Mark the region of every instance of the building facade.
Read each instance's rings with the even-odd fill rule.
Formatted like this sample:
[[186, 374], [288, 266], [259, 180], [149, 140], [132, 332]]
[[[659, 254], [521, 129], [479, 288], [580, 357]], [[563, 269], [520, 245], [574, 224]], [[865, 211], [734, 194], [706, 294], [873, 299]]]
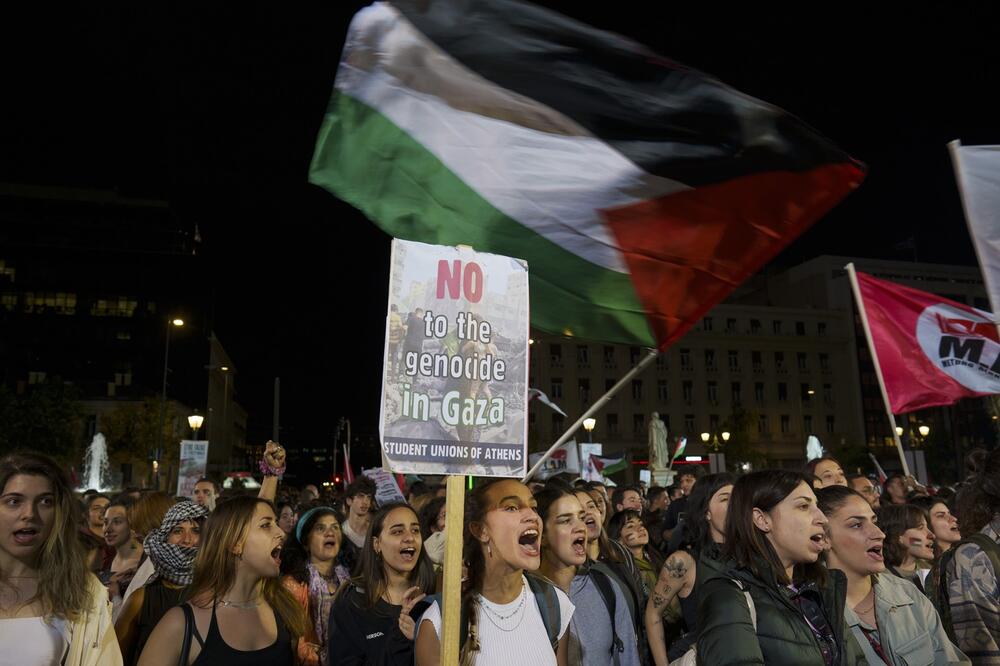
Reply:
[[[829, 452], [851, 452], [854, 460], [871, 450], [888, 470], [899, 466], [871, 358], [855, 309], [845, 268], [850, 258], [823, 256], [777, 274], [757, 276], [717, 307], [598, 411], [592, 440], [602, 442], [606, 453], [628, 453], [635, 462], [647, 459], [647, 433], [651, 412], [658, 412], [668, 429], [672, 447], [678, 437], [687, 437], [687, 455], [702, 455], [712, 450], [724, 430], [741, 441], [740, 455], [771, 466], [798, 467], [804, 462], [807, 437], [814, 434]], [[535, 333], [531, 350], [530, 385], [543, 391], [569, 415], [565, 419], [542, 405], [532, 406], [529, 418], [529, 447], [542, 451], [640, 360], [646, 350]], [[940, 408], [901, 417], [906, 447], [928, 444], [916, 440], [916, 424], [930, 424], [939, 457], [954, 477], [961, 457], [972, 446], [993, 446], [996, 434], [984, 400], [966, 400], [951, 408]], [[988, 309], [978, 268], [855, 259], [857, 269], [887, 280], [921, 289], [982, 309]], [[704, 447], [701, 433], [709, 433], [711, 448]], [[577, 441], [585, 441], [588, 435], [581, 429]]]

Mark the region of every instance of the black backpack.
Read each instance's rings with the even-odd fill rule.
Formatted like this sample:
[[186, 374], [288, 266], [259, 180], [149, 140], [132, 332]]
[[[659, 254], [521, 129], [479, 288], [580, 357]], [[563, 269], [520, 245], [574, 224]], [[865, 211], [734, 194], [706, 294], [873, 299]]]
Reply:
[[[589, 567], [588, 574], [598, 590], [611, 619], [613, 640], [611, 651], [612, 657], [624, 651], [624, 646], [618, 634], [616, 624], [616, 599], [614, 591], [615, 581], [615, 575], [605, 564], [598, 562], [591, 562]], [[630, 606], [630, 616], [632, 611]], [[633, 616], [633, 625], [635, 619]]]
[[950, 640], [957, 645], [952, 620], [948, 589], [948, 569], [959, 547], [971, 543], [979, 547], [989, 558], [993, 567], [994, 578], [1000, 579], [1000, 546], [991, 538], [985, 534], [975, 533], [955, 544], [945, 552], [941, 556], [929, 575], [930, 579], [925, 586], [926, 594], [938, 612], [945, 630]]

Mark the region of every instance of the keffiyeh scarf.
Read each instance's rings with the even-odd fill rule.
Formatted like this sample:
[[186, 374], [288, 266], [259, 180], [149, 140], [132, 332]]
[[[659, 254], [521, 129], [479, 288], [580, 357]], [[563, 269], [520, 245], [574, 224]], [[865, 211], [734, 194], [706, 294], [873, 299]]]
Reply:
[[166, 543], [170, 534], [177, 525], [185, 521], [197, 521], [207, 516], [208, 511], [205, 507], [190, 501], [181, 501], [170, 508], [166, 513], [163, 521], [159, 527], [149, 533], [144, 540], [143, 547], [153, 563], [155, 572], [149, 581], [162, 577], [173, 584], [186, 586], [192, 582], [194, 561], [198, 548]]

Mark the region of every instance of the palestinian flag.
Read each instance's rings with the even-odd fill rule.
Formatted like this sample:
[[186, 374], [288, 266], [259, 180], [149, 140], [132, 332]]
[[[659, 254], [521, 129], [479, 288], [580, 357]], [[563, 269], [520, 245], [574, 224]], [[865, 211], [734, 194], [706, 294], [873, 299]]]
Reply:
[[685, 437], [681, 437], [677, 439], [677, 444], [675, 452], [672, 458], [672, 461], [675, 461], [683, 455], [686, 448], [686, 441], [687, 441]]
[[533, 326], [540, 330], [591, 339], [664, 348], [862, 182], [862, 166], [795, 117], [620, 36], [603, 32], [539, 7], [513, 0], [399, 0], [374, 3], [353, 18], [311, 166], [309, 180], [354, 205], [394, 237], [442, 245], [467, 244], [475, 249], [524, 259], [529, 263]]
[[601, 475], [606, 477], [610, 475], [627, 469], [627, 463], [625, 457], [621, 456], [613, 458], [606, 458], [591, 454], [590, 458], [594, 467]]

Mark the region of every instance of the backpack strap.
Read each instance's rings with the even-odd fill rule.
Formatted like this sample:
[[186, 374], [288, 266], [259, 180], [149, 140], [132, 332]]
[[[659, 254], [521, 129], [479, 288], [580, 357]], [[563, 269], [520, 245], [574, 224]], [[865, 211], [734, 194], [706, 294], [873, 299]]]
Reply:
[[616, 657], [616, 653], [621, 653], [625, 650], [623, 643], [618, 635], [616, 624], [616, 599], [614, 589], [615, 584], [607, 573], [600, 568], [592, 565], [589, 571], [590, 578], [594, 583], [600, 594], [611, 619], [613, 640], [611, 650], [612, 658]]
[[554, 651], [558, 650], [559, 636], [559, 631], [561, 627], [561, 614], [559, 604], [554, 585], [532, 574], [526, 574], [526, 579], [533, 594], [547, 632], [551, 646]]

